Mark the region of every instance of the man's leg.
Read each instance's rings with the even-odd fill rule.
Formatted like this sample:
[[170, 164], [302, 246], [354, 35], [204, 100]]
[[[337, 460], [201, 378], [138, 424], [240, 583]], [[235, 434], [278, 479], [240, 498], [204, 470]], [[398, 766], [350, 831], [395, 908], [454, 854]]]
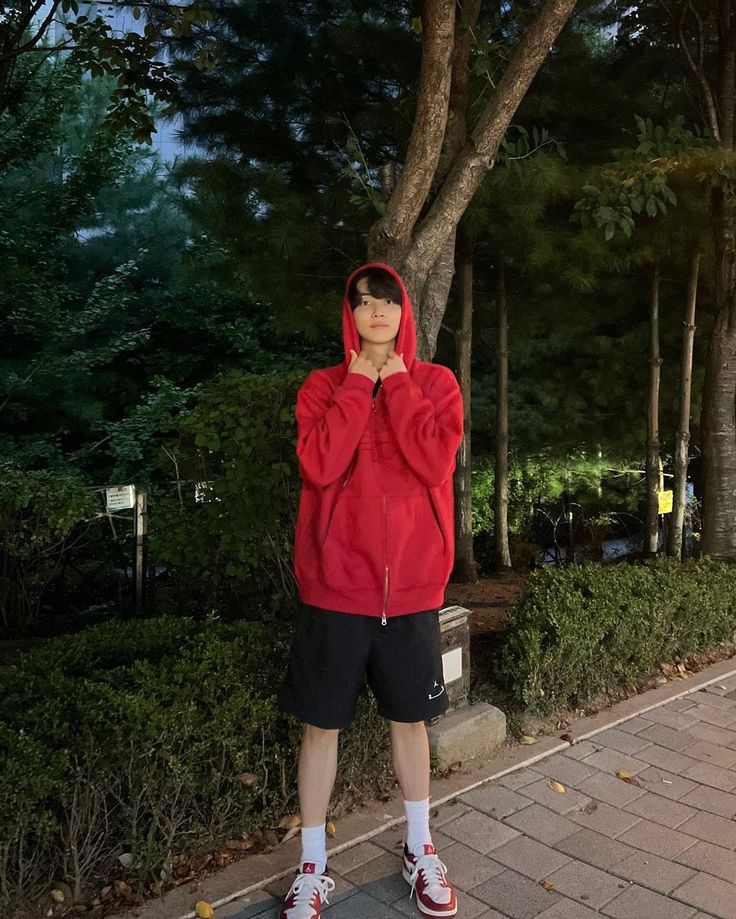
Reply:
[[305, 722], [298, 760], [298, 785], [300, 812], [302, 823], [301, 833], [302, 841], [302, 862], [314, 862], [321, 874], [327, 864], [325, 831], [326, 815], [336, 776], [339, 731], [322, 729]]
[[401, 786], [407, 823], [407, 845], [411, 853], [417, 845], [426, 843], [431, 844], [431, 837], [429, 829], [429, 781], [430, 757], [428, 737], [424, 721], [406, 723], [402, 722], [389, 721], [392, 746], [392, 756], [395, 773]]
[[316, 823], [324, 823], [336, 776], [338, 752], [338, 729], [325, 730], [305, 722], [304, 726], [298, 761], [298, 783], [300, 810], [303, 826], [312, 826]]
[[394, 769], [402, 789], [407, 823], [406, 843], [403, 855], [402, 877], [411, 885], [410, 897], [415, 894], [417, 907], [424, 914], [437, 917], [442, 916], [453, 917], [457, 915], [457, 895], [455, 889], [446, 877], [446, 867], [441, 861], [433, 845], [429, 828], [429, 775], [430, 761], [429, 744], [425, 722], [401, 722], [389, 721], [391, 733]]
[[429, 796], [429, 779], [430, 761], [429, 742], [424, 721], [407, 723], [403, 722], [389, 721], [391, 737], [393, 766], [401, 787], [405, 800], [422, 800]]

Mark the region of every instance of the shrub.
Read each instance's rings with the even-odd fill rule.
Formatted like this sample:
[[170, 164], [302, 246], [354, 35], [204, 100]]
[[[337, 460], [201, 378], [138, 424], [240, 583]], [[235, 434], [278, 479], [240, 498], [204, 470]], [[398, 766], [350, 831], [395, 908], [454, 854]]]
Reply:
[[[208, 387], [191, 414], [182, 420], [178, 442], [166, 448], [165, 454], [174, 460], [178, 486], [153, 487], [149, 506], [151, 552], [157, 563], [171, 567], [185, 611], [197, 608], [236, 611], [239, 616], [256, 618], [260, 606], [272, 612], [293, 607], [297, 591], [292, 568], [292, 551], [299, 484], [294, 407], [303, 372], [255, 375], [232, 371]], [[200, 501], [195, 500], [195, 486], [197, 482], [205, 483]]]
[[40, 605], [45, 593], [56, 577], [77, 524], [93, 514], [98, 509], [93, 495], [77, 475], [60, 472], [19, 470], [8, 464], [0, 464], [0, 624], [6, 629], [12, 627], [24, 629], [37, 624]]
[[[300, 723], [276, 709], [275, 697], [286, 665], [289, 630], [254, 622], [221, 623], [211, 619], [199, 622], [181, 616], [101, 624], [24, 655], [17, 665], [0, 669], [0, 901], [10, 903], [40, 893], [53, 880], [65, 880], [78, 896], [88, 881], [110, 871], [122, 871], [109, 860], [125, 852], [132, 853], [132, 873], [141, 885], [160, 878], [175, 855], [196, 850], [277, 822], [285, 811], [296, 810], [296, 749], [302, 733]], [[355, 724], [341, 735], [343, 766], [335, 788], [336, 807], [362, 791], [353, 774], [360, 771], [364, 789], [380, 781], [387, 766], [385, 725], [376, 712], [372, 697], [363, 694]], [[252, 786], [238, 779], [244, 773], [255, 773], [259, 780]]]
[[564, 706], [580, 706], [605, 690], [616, 689], [649, 676], [664, 662], [669, 662], [732, 640], [736, 626], [736, 567], [704, 558], [682, 563], [667, 558], [648, 564], [606, 566], [594, 563], [557, 569], [544, 569], [533, 574], [510, 612], [500, 658], [500, 672], [518, 706], [542, 714]]

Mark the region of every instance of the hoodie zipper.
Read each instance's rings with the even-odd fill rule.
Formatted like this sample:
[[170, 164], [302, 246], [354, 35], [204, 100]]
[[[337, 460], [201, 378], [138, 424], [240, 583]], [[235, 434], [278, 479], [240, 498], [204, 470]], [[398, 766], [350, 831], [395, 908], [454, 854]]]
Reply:
[[386, 553], [386, 560], [384, 568], [384, 593], [381, 625], [386, 627], [387, 621], [386, 613], [389, 585], [389, 571], [387, 545], [387, 497], [384, 493], [383, 498], [383, 508], [384, 530]]
[[[388, 559], [387, 536], [387, 497], [384, 493], [383, 498], [383, 512], [385, 556], [384, 573], [384, 586], [383, 605], [381, 621], [382, 626], [387, 626], [387, 618], [386, 614], [389, 585], [389, 572]], [[372, 402], [372, 411], [376, 413], [376, 399], [374, 395]]]

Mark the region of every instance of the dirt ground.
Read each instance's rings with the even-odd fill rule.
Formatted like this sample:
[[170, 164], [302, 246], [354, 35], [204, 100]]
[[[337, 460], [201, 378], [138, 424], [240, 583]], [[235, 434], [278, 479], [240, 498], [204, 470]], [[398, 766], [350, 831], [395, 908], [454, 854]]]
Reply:
[[463, 584], [452, 582], [448, 584], [445, 596], [445, 606], [458, 605], [471, 610], [470, 623], [471, 638], [489, 633], [498, 633], [504, 630], [510, 605], [523, 588], [524, 579], [518, 573], [511, 573], [478, 579], [475, 584]]

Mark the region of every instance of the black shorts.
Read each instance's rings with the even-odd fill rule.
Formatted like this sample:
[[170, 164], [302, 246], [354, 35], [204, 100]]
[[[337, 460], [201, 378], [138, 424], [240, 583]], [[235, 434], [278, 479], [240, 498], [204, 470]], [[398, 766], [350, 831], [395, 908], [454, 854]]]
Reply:
[[389, 618], [384, 626], [379, 617], [328, 610], [302, 603], [298, 612], [286, 675], [277, 696], [278, 708], [322, 729], [338, 729], [346, 727], [354, 720], [357, 700], [366, 680], [376, 698], [379, 715], [399, 723], [430, 720], [444, 713], [449, 705], [444, 684], [438, 608]]

